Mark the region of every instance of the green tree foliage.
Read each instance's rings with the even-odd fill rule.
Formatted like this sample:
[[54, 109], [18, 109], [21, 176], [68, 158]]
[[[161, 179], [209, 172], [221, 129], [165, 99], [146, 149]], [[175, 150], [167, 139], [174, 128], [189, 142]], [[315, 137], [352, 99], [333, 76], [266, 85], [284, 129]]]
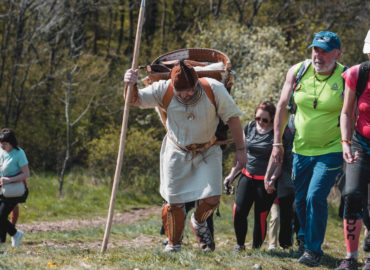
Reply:
[[[123, 93], [122, 75], [129, 66], [131, 61], [140, 0], [60, 0], [2, 0], [0, 5], [0, 122], [2, 127], [8, 126], [15, 129], [21, 145], [25, 150], [33, 170], [60, 171], [66, 156], [66, 89], [71, 90], [69, 102], [70, 132], [70, 157], [66, 169], [76, 166], [88, 168], [95, 174], [113, 174], [118, 147], [118, 133], [121, 127], [123, 104]], [[364, 60], [362, 52], [363, 40], [369, 26], [370, 1], [364, 0], [309, 1], [305, 0], [235, 0], [231, 1], [213, 0], [162, 0], [158, 1], [147, 1], [146, 16], [141, 45], [139, 65], [147, 65], [161, 54], [188, 46], [205, 46], [221, 50], [229, 56], [236, 72], [233, 93], [238, 103], [245, 113], [244, 120], [251, 119], [255, 104], [265, 99], [276, 101], [288, 66], [311, 56], [307, 48], [315, 32], [329, 29], [339, 34], [343, 44], [342, 62], [348, 66]], [[133, 108], [130, 113], [128, 141], [125, 153], [124, 177], [129, 178], [130, 183], [158, 183], [158, 154], [164, 130], [155, 112]], [[102, 145], [107, 145], [109, 149], [101, 150]], [[133, 179], [138, 175], [145, 175], [139, 179]]]
[[254, 114], [254, 109], [257, 104], [265, 100], [276, 102], [278, 101], [280, 90], [284, 81], [286, 72], [289, 67], [284, 56], [287, 52], [285, 41], [282, 31], [276, 27], [255, 27], [252, 29], [245, 26], [240, 26], [238, 23], [227, 20], [219, 20], [218, 22], [206, 27], [204, 26], [200, 27], [199, 34], [189, 41], [189, 47], [208, 47], [217, 49], [229, 56], [235, 71], [235, 75], [234, 84], [232, 88], [232, 93], [238, 104], [241, 110], [245, 113], [244, 120], [249, 120], [253, 118]]
[[[162, 142], [158, 138], [158, 129], [152, 128], [144, 130], [133, 127], [128, 133], [125, 148], [125, 152], [122, 177], [125, 185], [132, 185], [138, 187], [140, 190], [153, 192], [157, 190], [159, 186], [159, 150]], [[111, 129], [105, 131], [101, 138], [93, 139], [88, 145], [90, 150], [88, 158], [88, 162], [91, 172], [105, 176], [113, 176], [115, 170], [117, 155], [117, 150], [119, 145], [120, 129]]]

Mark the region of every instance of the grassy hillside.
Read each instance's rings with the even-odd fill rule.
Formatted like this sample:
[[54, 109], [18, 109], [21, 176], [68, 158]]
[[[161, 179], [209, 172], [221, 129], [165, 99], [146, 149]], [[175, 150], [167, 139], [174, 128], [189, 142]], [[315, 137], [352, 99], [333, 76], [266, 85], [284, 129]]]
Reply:
[[[31, 179], [27, 181], [30, 191], [27, 203], [20, 205], [21, 213], [19, 222], [24, 223], [32, 221], [46, 221], [76, 218], [86, 218], [96, 216], [105, 216], [108, 210], [111, 193], [111, 185], [107, 185], [108, 180], [104, 179], [91, 178], [84, 174], [73, 173], [66, 176], [62, 197], [58, 195], [59, 184], [56, 176], [43, 174], [37, 175], [34, 174]], [[125, 183], [121, 182], [117, 194], [114, 209], [121, 212], [133, 208], [153, 204], [161, 205], [161, 197], [157, 194], [143, 194], [139, 192], [133, 192], [133, 188], [125, 189], [123, 187]]]
[[[104, 255], [100, 254], [100, 247], [104, 232], [105, 226], [85, 225], [75, 228], [66, 227], [58, 230], [41, 231], [37, 229], [51, 220], [61, 223], [66, 219], [90, 220], [92, 225], [99, 217], [105, 219], [111, 190], [102, 185], [88, 184], [89, 180], [82, 176], [72, 176], [82, 178], [73, 185], [67, 184], [65, 195], [61, 198], [56, 197], [57, 185], [52, 177], [41, 176], [32, 178], [29, 184], [32, 191], [28, 202], [21, 207], [21, 216], [20, 223], [38, 222], [34, 230], [26, 233], [20, 249], [11, 248], [9, 239], [5, 245], [0, 245], [0, 269], [163, 269], [253, 269], [254, 264], [260, 264], [263, 269], [309, 269], [299, 264], [292, 257], [293, 250], [280, 250], [268, 253], [266, 244], [259, 250], [247, 249], [245, 253], [235, 254], [231, 253], [235, 243], [232, 221], [232, 212], [233, 196], [223, 196], [220, 209], [221, 217], [215, 217], [216, 249], [215, 253], [202, 253], [196, 247], [195, 239], [188, 225], [185, 232], [183, 252], [175, 254], [162, 253], [163, 247], [161, 243], [164, 239], [159, 233], [161, 223], [160, 218], [160, 198], [155, 196], [149, 197], [121, 191], [117, 198], [116, 213], [121, 213], [134, 207], [151, 206], [156, 203], [156, 208], [151, 207], [148, 213], [138, 221], [132, 223], [134, 216], [129, 216], [127, 222], [119, 222], [114, 224], [111, 231], [109, 245], [107, 251]], [[337, 210], [336, 206], [331, 206], [326, 238], [323, 248], [326, 254], [322, 260], [323, 265], [317, 269], [333, 269], [345, 252], [341, 220], [337, 216]], [[251, 236], [253, 221], [250, 220], [247, 238], [247, 246], [251, 247]], [[366, 256], [361, 249], [360, 257]]]

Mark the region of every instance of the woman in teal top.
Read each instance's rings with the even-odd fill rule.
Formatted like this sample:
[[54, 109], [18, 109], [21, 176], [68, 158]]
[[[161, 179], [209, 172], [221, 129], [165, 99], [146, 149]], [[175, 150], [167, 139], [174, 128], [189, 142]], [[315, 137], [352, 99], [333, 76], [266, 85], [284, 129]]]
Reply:
[[[0, 133], [0, 186], [6, 185], [10, 183], [23, 181], [26, 186], [25, 180], [30, 176], [28, 165], [28, 161], [24, 152], [18, 145], [14, 132], [10, 129], [3, 129]], [[0, 241], [5, 242], [7, 232], [12, 237], [12, 246], [19, 246], [19, 245], [24, 233], [20, 230], [16, 230], [15, 226], [8, 220], [8, 215], [18, 203], [25, 202], [28, 194], [28, 191], [26, 187], [26, 192], [21, 197], [7, 198], [0, 194]]]

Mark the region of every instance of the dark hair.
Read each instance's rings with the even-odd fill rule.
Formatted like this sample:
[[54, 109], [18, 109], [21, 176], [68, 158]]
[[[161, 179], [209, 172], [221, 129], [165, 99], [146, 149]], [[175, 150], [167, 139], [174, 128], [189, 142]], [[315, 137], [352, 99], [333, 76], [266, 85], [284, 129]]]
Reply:
[[275, 105], [272, 102], [268, 101], [264, 101], [257, 105], [255, 109], [255, 115], [258, 109], [260, 109], [269, 113], [271, 119], [273, 120], [275, 115], [276, 109]]
[[18, 143], [15, 134], [13, 130], [9, 128], [3, 128], [0, 133], [0, 142], [7, 142], [12, 145], [12, 147], [18, 150], [19, 150], [18, 145]]

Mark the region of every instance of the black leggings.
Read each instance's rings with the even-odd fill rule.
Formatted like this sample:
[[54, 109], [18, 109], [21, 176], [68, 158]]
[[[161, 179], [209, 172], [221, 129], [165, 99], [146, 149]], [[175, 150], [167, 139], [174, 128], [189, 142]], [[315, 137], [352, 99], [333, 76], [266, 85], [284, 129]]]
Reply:
[[[352, 139], [352, 151], [354, 154], [357, 150], [359, 152], [359, 156], [356, 162], [352, 164], [347, 164], [346, 168], [345, 179], [345, 183], [343, 192], [344, 202], [344, 218], [352, 220], [361, 219], [363, 215], [363, 211], [367, 209], [369, 212], [370, 199], [369, 195], [370, 185], [370, 139], [364, 138], [360, 136], [356, 131]], [[365, 206], [367, 202], [368, 207]]]
[[280, 224], [279, 239], [279, 243], [282, 248], [287, 248], [291, 246], [292, 246], [292, 233], [293, 227], [292, 223], [294, 218], [293, 203], [295, 198], [294, 194], [291, 194], [286, 196], [279, 198], [280, 216]]
[[16, 234], [17, 230], [16, 230], [14, 225], [8, 220], [8, 216], [13, 209], [15, 207], [16, 203], [1, 201], [0, 202], [0, 242], [5, 242], [6, 240], [6, 234], [9, 233], [9, 235], [13, 236]]
[[265, 189], [263, 180], [254, 180], [244, 175], [243, 174], [239, 181], [234, 206], [234, 228], [238, 245], [244, 245], [248, 227], [248, 223], [247, 218], [253, 203], [254, 203], [254, 224], [253, 241], [252, 248], [259, 248], [262, 244], [266, 236], [267, 224], [266, 219], [273, 203], [276, 197], [276, 192], [268, 195]]
[[10, 213], [18, 203], [24, 203], [26, 200], [28, 196], [28, 190], [26, 187], [26, 191], [24, 195], [20, 197], [12, 198], [4, 198], [3, 195], [0, 195], [0, 242], [5, 242], [6, 240], [6, 235], [8, 232], [10, 236], [14, 236], [16, 234], [17, 230], [15, 229], [15, 225], [12, 224], [8, 219], [8, 217]]

